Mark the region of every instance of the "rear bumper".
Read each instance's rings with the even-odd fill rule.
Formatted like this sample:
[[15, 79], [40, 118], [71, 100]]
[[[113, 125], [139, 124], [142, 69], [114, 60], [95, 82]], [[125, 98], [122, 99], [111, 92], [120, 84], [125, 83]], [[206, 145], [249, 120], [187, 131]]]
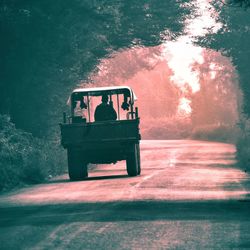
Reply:
[[132, 152], [133, 152], [133, 145], [135, 144], [139, 144], [139, 140], [133, 140], [129, 141], [127, 140], [123, 142], [119, 141], [113, 142], [115, 141], [108, 141], [96, 143], [91, 143], [78, 145], [71, 145], [66, 148], [69, 150], [75, 150], [80, 152], [86, 162], [91, 163], [101, 164], [108, 163], [114, 163], [121, 160], [125, 160], [126, 159], [128, 154]]

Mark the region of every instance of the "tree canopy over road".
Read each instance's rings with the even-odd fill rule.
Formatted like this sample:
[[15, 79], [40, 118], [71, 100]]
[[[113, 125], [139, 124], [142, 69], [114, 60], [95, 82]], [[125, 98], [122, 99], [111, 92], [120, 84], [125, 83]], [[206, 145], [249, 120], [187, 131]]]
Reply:
[[181, 31], [182, 24], [181, 19], [184, 14], [175, 1], [162, 2], [148, 1], [87, 1], [83, 0], [67, 1], [50, 1], [10, 0], [1, 2], [0, 9], [1, 31], [1, 90], [1, 113], [9, 113], [13, 122], [20, 128], [29, 131], [38, 136], [46, 134], [51, 119], [57, 118], [70, 91], [79, 81], [87, 78], [89, 73], [93, 70], [99, 59], [107, 56], [110, 52], [123, 47], [129, 47], [138, 42], [146, 46], [155, 45], [161, 43], [161, 32], [169, 30], [176, 35]]
[[[112, 53], [121, 49], [141, 47], [152, 47], [160, 45], [164, 40], [173, 41], [185, 33], [185, 17], [192, 14], [195, 7], [192, 1], [178, 1], [174, 0], [166, 1], [140, 0], [123, 1], [103, 0], [90, 0], [59, 1], [41, 0], [37, 1], [27, 0], [0, 0], [0, 52], [1, 56], [0, 65], [0, 115], [7, 114], [16, 127], [30, 133], [34, 136], [42, 138], [46, 137], [57, 138], [59, 129], [58, 128], [62, 112], [66, 107], [65, 101], [73, 88], [82, 81], [91, 82], [89, 76], [95, 72], [101, 60], [109, 57]], [[250, 78], [249, 65], [250, 51], [249, 47], [250, 37], [250, 0], [231, 0], [226, 2], [218, 1], [209, 1], [217, 10], [219, 14], [217, 18], [222, 24], [222, 28], [216, 33], [211, 32], [202, 37], [198, 37], [196, 42], [201, 46], [219, 51], [231, 60], [238, 74], [241, 89], [243, 93], [243, 113], [241, 127], [245, 132], [250, 130], [248, 118], [250, 117]], [[244, 132], [239, 144], [250, 145], [250, 140]], [[199, 106], [195, 101], [202, 97], [206, 93], [201, 91], [195, 98], [194, 105]], [[203, 116], [196, 112], [193, 117]], [[248, 154], [244, 149], [241, 156]], [[6, 125], [6, 117], [3, 120]], [[239, 146], [239, 151], [243, 147]]]

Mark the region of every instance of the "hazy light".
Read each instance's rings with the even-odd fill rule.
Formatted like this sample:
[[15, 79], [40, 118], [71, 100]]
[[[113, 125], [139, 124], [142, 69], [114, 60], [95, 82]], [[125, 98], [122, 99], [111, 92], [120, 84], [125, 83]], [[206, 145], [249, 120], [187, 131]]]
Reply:
[[[137, 44], [130, 48], [115, 51], [107, 58], [101, 60], [97, 70], [90, 77], [92, 86], [127, 85], [133, 88], [138, 98], [137, 106], [139, 107], [139, 112], [141, 119], [141, 132], [143, 137], [149, 139], [158, 138], [182, 138], [191, 134], [195, 131], [192, 127], [207, 126], [206, 131], [210, 130], [215, 131], [219, 124], [234, 125], [238, 118], [237, 100], [238, 100], [237, 89], [238, 83], [236, 79], [234, 69], [230, 60], [219, 53], [196, 45], [197, 36], [201, 37], [216, 32], [223, 26], [218, 20], [218, 14], [209, 1], [194, 1], [180, 5], [184, 8], [188, 7], [192, 10], [191, 14], [186, 16], [184, 31], [182, 35], [170, 41], [171, 35], [169, 30], [165, 30], [161, 35], [163, 42], [161, 45], [152, 47], [142, 47]], [[209, 103], [213, 100], [218, 100], [218, 98], [223, 101], [222, 105], [215, 103]], [[206, 87], [210, 91], [204, 91]], [[192, 107], [195, 111], [192, 114]], [[181, 124], [185, 121], [185, 125]]]
[[188, 116], [192, 111], [190, 104], [191, 102], [190, 100], [184, 97], [183, 96], [180, 100], [180, 102], [178, 108], [178, 114], [181, 116]]
[[190, 15], [191, 19], [187, 19], [186, 22], [185, 33], [186, 31], [187, 36], [193, 37], [194, 40], [195, 38], [196, 37], [201, 37], [206, 35], [210, 33], [216, 33], [221, 29], [223, 25], [218, 20], [219, 14], [215, 9], [215, 8], [209, 3], [213, 1], [207, 0], [194, 0], [196, 1], [192, 1], [192, 3], [195, 9], [195, 12]]
[[[191, 2], [179, 5], [184, 8], [192, 8], [192, 13], [186, 17], [183, 35], [179, 36], [175, 41], [169, 41], [169, 37], [171, 37], [168, 30], [162, 32], [161, 36], [164, 42], [162, 45], [154, 47], [145, 47], [135, 46], [127, 50], [118, 51], [113, 53], [110, 58], [102, 60], [98, 67], [99, 71], [94, 77], [94, 82], [100, 81], [101, 77], [104, 83], [106, 79], [109, 85], [112, 82], [117, 82], [131, 79], [136, 74], [141, 70], [153, 70], [161, 61], [165, 61], [168, 67], [172, 70], [172, 74], [169, 78], [173, 83], [180, 88], [183, 93], [187, 93], [191, 90], [193, 94], [200, 90], [199, 69], [193, 67], [198, 64], [204, 64], [204, 53], [205, 49], [195, 44], [194, 43], [198, 37], [204, 37], [205, 35], [218, 32], [222, 27], [222, 23], [218, 22], [219, 14], [214, 7], [210, 4], [211, 0], [194, 0]], [[214, 72], [211, 77], [215, 77]], [[105, 76], [110, 76], [110, 79], [109, 79]], [[95, 79], [97, 75], [99, 79]], [[122, 77], [124, 79], [118, 79]]]
[[[218, 14], [215, 9], [210, 3], [212, 1], [206, 0], [196, 0], [186, 4], [189, 8], [192, 4], [194, 11], [188, 17], [185, 21], [184, 35], [180, 36], [176, 41], [167, 41], [163, 44], [162, 49], [162, 56], [165, 57], [168, 65], [172, 69], [173, 73], [171, 79], [182, 91], [184, 93], [188, 92], [191, 87], [192, 94], [200, 90], [199, 71], [193, 69], [194, 64], [202, 64], [204, 61], [203, 55], [204, 49], [194, 44], [197, 37], [202, 37], [210, 33], [215, 33], [219, 31], [222, 27], [222, 23], [218, 22]], [[185, 113], [189, 115], [192, 111], [190, 105], [185, 104], [184, 106], [183, 104], [178, 107], [179, 114], [182, 108]], [[211, 78], [214, 79], [216, 74], [213, 70], [211, 73]], [[182, 102], [180, 99], [180, 103]]]
[[194, 63], [203, 64], [202, 48], [194, 46], [188, 39], [187, 37], [182, 37], [174, 42], [169, 42], [165, 43], [162, 47], [162, 54], [166, 59], [168, 66], [173, 70], [173, 74], [171, 77], [171, 79], [175, 85], [177, 85], [184, 93], [188, 91], [188, 87], [190, 87], [193, 93], [194, 93], [200, 90], [199, 73], [192, 69]]

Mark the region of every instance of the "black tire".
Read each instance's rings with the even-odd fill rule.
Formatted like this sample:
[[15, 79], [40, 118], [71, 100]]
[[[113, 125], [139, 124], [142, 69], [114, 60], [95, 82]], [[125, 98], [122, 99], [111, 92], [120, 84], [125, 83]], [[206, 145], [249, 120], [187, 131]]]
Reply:
[[82, 152], [80, 150], [74, 149], [68, 149], [68, 171], [69, 177], [71, 181], [77, 181], [82, 180], [87, 177], [88, 177], [88, 170], [87, 166], [88, 164], [84, 161]]
[[129, 176], [137, 176], [139, 172], [139, 168], [138, 149], [138, 144], [134, 144], [132, 147], [132, 150], [128, 153], [126, 161], [126, 164], [127, 172]]
[[142, 174], [141, 173], [141, 165], [140, 150], [140, 145], [138, 144], [136, 144], [137, 148], [137, 152], [138, 166], [138, 175]]

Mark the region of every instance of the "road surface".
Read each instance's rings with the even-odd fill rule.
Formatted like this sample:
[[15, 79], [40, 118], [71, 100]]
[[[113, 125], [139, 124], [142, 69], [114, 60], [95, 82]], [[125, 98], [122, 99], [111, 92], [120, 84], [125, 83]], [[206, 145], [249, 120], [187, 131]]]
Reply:
[[121, 162], [115, 165], [100, 165], [89, 173], [89, 178], [80, 182], [70, 182], [66, 174], [47, 183], [26, 188], [0, 196], [0, 249], [205, 249], [245, 249], [250, 248], [250, 216], [249, 175], [237, 167], [235, 160], [235, 149], [233, 145], [220, 143], [185, 140], [157, 141], [141, 141], [142, 173], [140, 177], [127, 177], [125, 169], [125, 162]]

